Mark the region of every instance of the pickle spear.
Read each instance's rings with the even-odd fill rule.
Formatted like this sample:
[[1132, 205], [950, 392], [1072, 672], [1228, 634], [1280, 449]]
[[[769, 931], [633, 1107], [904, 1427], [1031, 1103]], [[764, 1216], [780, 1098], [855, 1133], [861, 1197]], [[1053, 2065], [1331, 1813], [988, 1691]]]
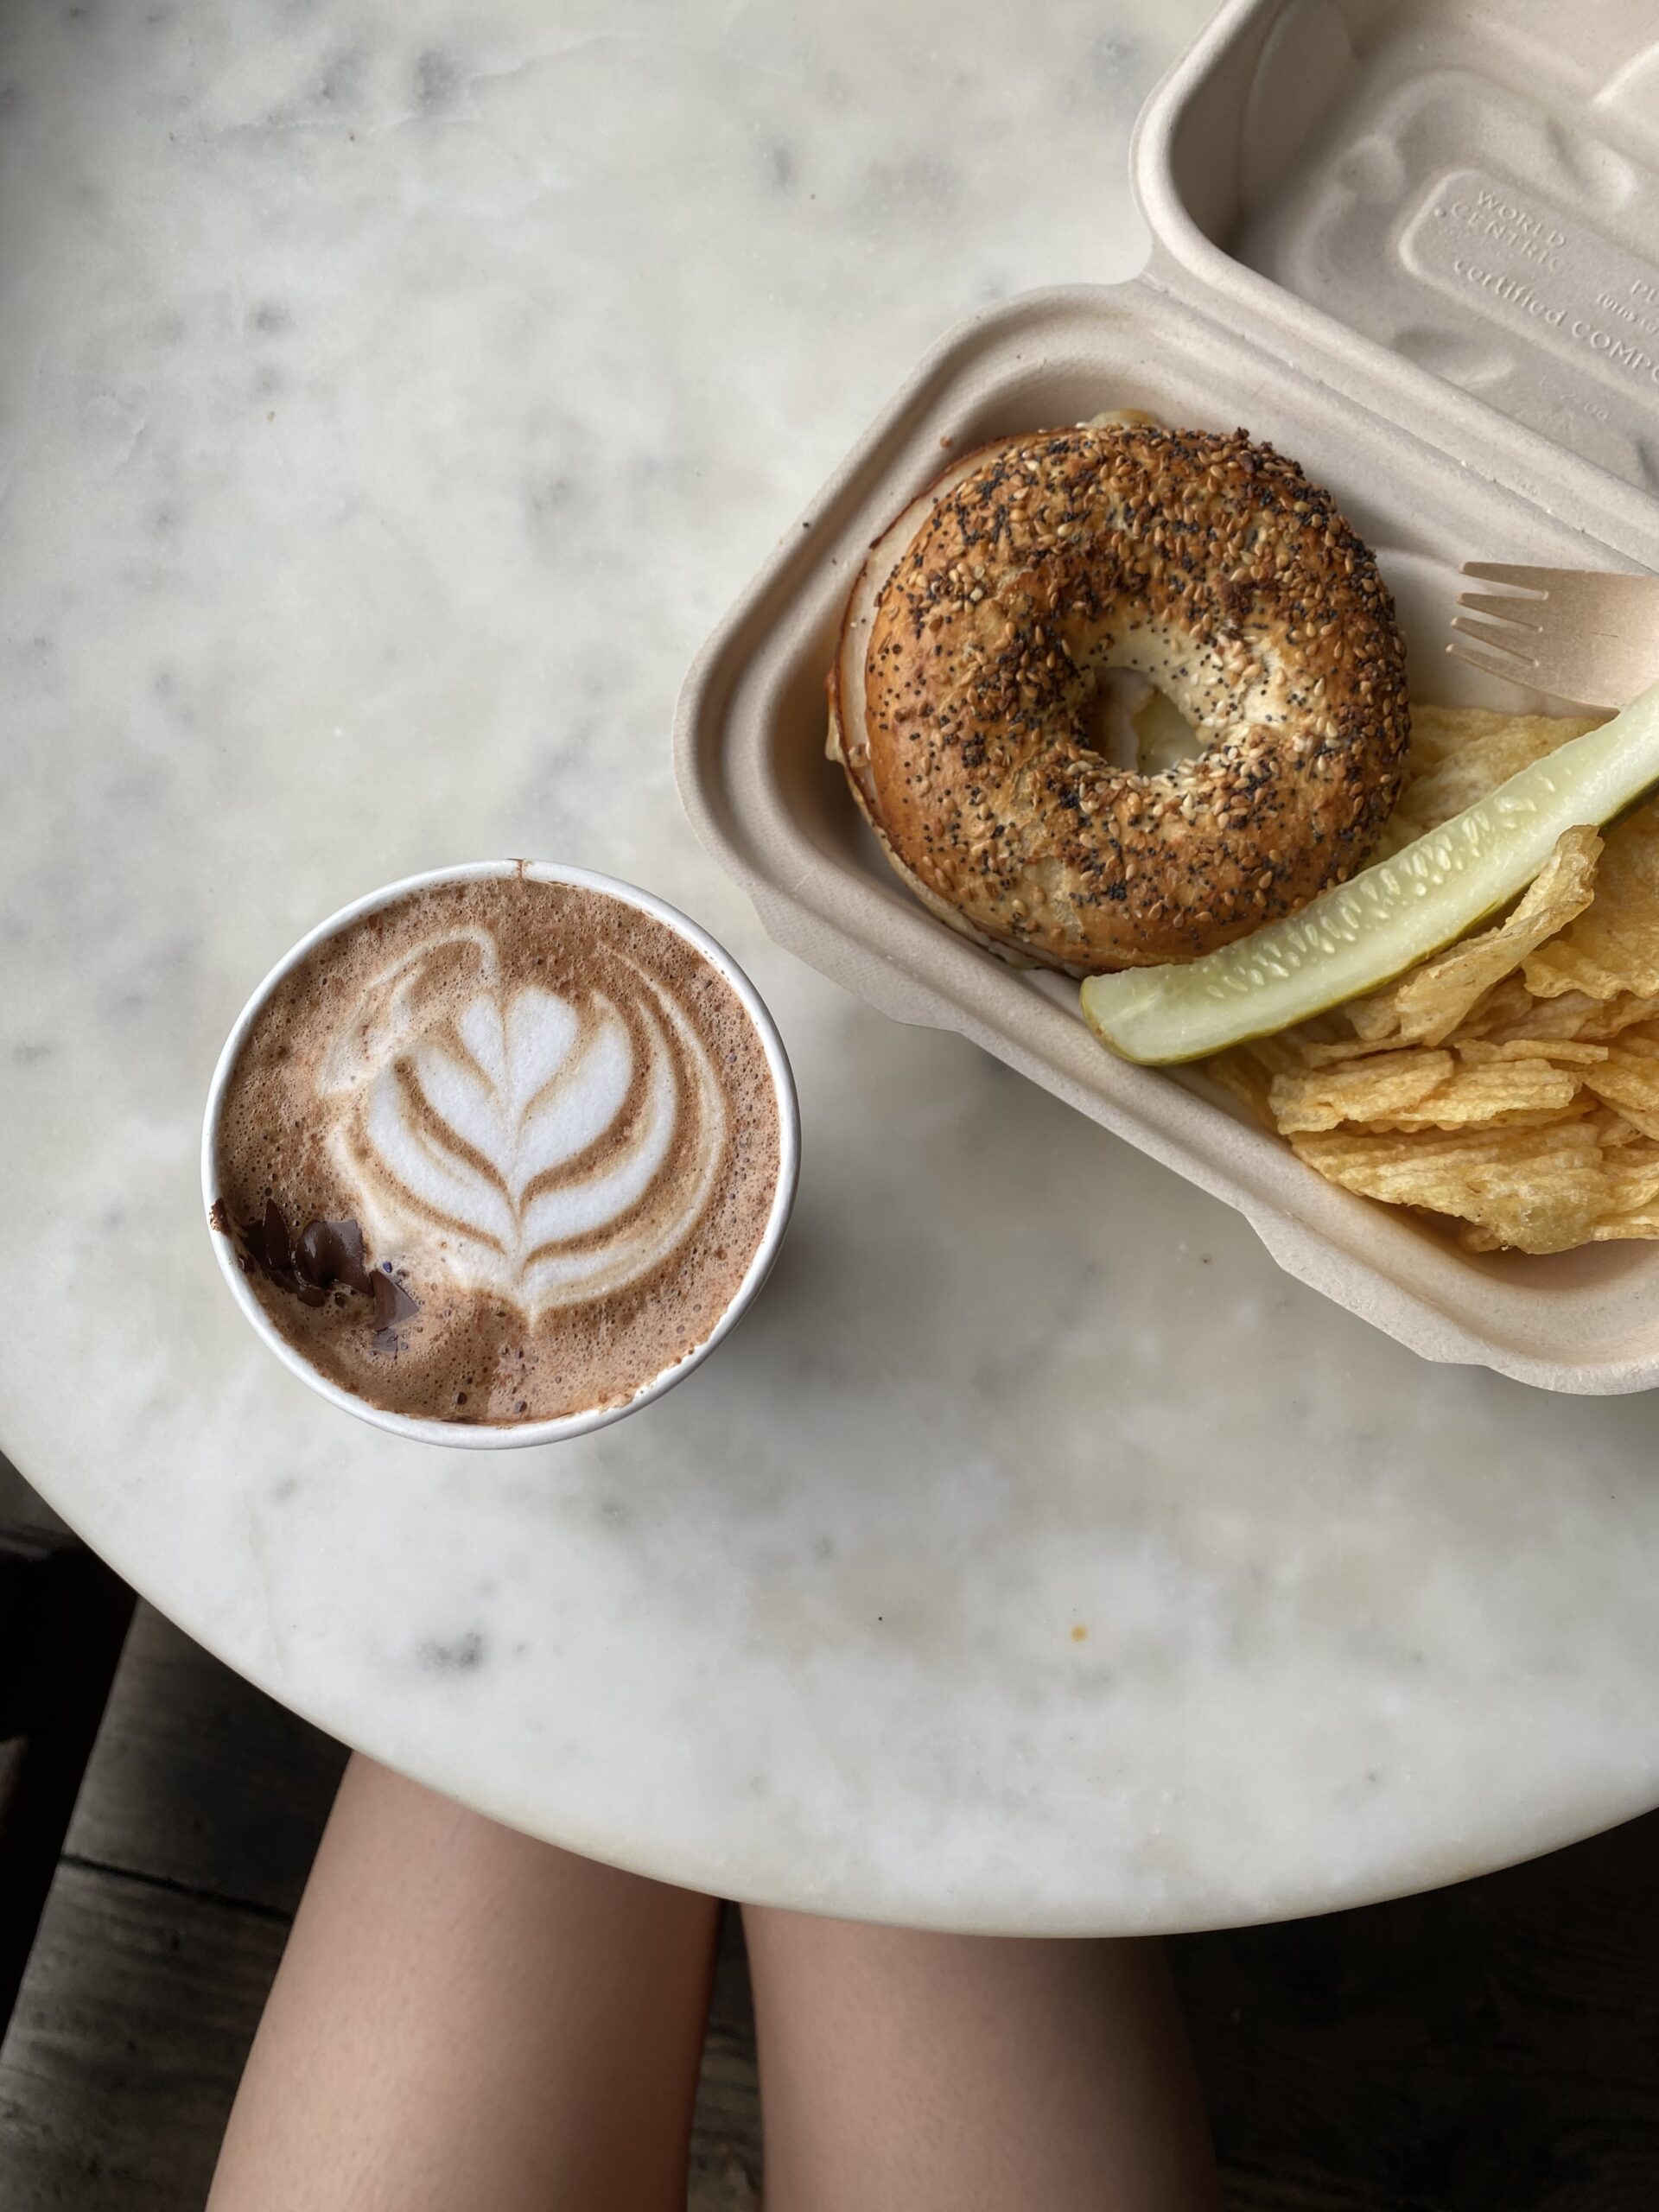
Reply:
[[1379, 988], [1468, 931], [1516, 897], [1539, 872], [1563, 831], [1578, 825], [1600, 826], [1659, 785], [1659, 686], [1654, 686], [1611, 720], [1533, 763], [1469, 808], [1393, 855], [1322, 893], [1300, 912], [1192, 962], [1090, 977], [1082, 985], [1082, 1012], [1096, 1034], [1122, 1057], [1144, 1065], [1200, 1059], [1255, 1037], [1273, 1033]]

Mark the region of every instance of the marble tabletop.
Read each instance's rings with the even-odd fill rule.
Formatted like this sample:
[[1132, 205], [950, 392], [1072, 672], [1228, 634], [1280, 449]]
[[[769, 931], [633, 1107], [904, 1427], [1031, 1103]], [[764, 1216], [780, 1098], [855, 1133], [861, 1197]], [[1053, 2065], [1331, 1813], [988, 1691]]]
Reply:
[[[1659, 1801], [1659, 1489], [1645, 1402], [1548, 1398], [1478, 1370], [1430, 1367], [1279, 1274], [1241, 1221], [957, 1039], [893, 1027], [778, 952], [683, 823], [667, 743], [677, 682], [701, 639], [876, 408], [945, 326], [1012, 289], [1129, 274], [1143, 248], [1124, 180], [1128, 130], [1150, 82], [1208, 13], [1205, 0], [1049, 0], [1039, 39], [1020, 0], [842, 0], [811, 10], [776, 0], [269, 0], [258, 7], [21, 0], [0, 24], [3, 715], [0, 729], [0, 1446], [143, 1592], [247, 1676], [352, 1743], [530, 1831], [723, 1894], [959, 1929], [1119, 1931], [1287, 1915], [1443, 1881], [1586, 1833]], [[253, 982], [314, 920], [380, 881], [503, 852], [569, 860], [650, 884], [726, 938], [773, 1004], [798, 1071], [806, 1158], [791, 1240], [756, 1312], [683, 1389], [615, 1428], [549, 1450], [482, 1455], [404, 1445], [331, 1409], [257, 1344], [220, 1284], [196, 1197], [198, 1116], [219, 1043]]]

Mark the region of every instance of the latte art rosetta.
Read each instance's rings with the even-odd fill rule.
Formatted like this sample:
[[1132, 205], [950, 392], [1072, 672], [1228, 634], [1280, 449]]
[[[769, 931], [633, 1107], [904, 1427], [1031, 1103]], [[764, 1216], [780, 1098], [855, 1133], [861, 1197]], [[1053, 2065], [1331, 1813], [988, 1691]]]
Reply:
[[428, 939], [372, 981], [329, 1046], [319, 1074], [319, 1105], [330, 1122], [330, 1156], [359, 1199], [372, 1248], [429, 1250], [466, 1287], [494, 1294], [530, 1317], [614, 1294], [667, 1262], [696, 1226], [712, 1198], [727, 1141], [727, 1110], [705, 1042], [670, 993], [625, 951], [613, 950], [590, 981], [554, 988], [508, 977], [490, 930], [467, 925]]

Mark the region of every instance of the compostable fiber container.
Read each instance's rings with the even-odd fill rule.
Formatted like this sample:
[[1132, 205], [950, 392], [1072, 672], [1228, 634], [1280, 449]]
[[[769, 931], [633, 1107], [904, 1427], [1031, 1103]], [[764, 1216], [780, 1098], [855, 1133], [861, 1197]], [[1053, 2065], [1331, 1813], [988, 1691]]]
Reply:
[[1548, 713], [1573, 706], [1480, 675], [1444, 656], [1459, 563], [1469, 559], [1659, 569], [1659, 19], [1649, 0], [1234, 0], [1153, 95], [1135, 141], [1135, 188], [1154, 238], [1147, 268], [1129, 283], [1028, 294], [977, 317], [944, 340], [851, 452], [704, 648], [683, 686], [675, 729], [679, 786], [694, 824], [784, 946], [897, 1020], [954, 1030], [1243, 1213], [1282, 1268], [1430, 1359], [1478, 1363], [1554, 1390], [1616, 1394], [1659, 1384], [1659, 1243], [1607, 1243], [1550, 1257], [1465, 1255], [1432, 1225], [1327, 1185], [1195, 1070], [1146, 1070], [1116, 1060], [1086, 1031], [1067, 978], [1012, 969], [934, 921], [891, 874], [824, 748], [824, 680], [845, 599], [871, 540], [936, 477], [952, 450], [1129, 406], [1181, 426], [1246, 429], [1298, 460], [1374, 548], [1397, 602], [1415, 697]]

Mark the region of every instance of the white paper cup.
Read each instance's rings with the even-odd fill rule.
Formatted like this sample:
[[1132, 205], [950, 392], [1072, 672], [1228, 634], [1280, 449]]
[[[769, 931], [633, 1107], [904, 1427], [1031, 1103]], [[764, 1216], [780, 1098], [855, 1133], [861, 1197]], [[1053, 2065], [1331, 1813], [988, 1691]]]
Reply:
[[[799, 1115], [791, 1072], [775, 1024], [751, 982], [727, 950], [689, 918], [650, 893], [604, 874], [556, 863], [506, 860], [464, 865], [415, 876], [370, 893], [320, 924], [276, 964], [249, 1000], [226, 1040], [212, 1078], [205, 1116], [201, 1158], [202, 1190], [209, 1231], [222, 1273], [245, 1317], [276, 1357], [315, 1390], [346, 1411], [394, 1434], [451, 1447], [491, 1450], [544, 1444], [594, 1431], [651, 1403], [691, 1372], [730, 1332], [760, 1289], [783, 1241], [794, 1197], [799, 1160]], [[511, 876], [543, 883], [570, 885], [609, 895], [655, 918], [689, 944], [725, 978], [741, 1001], [762, 1043], [777, 1101], [779, 1141], [777, 1185], [764, 1234], [741, 1284], [708, 1337], [622, 1404], [518, 1424], [463, 1423], [401, 1415], [362, 1400], [321, 1373], [275, 1328], [238, 1262], [232, 1238], [212, 1225], [218, 1195], [217, 1151], [221, 1112], [229, 1076], [249, 1032], [277, 985], [313, 949], [366, 915], [428, 887]]]

